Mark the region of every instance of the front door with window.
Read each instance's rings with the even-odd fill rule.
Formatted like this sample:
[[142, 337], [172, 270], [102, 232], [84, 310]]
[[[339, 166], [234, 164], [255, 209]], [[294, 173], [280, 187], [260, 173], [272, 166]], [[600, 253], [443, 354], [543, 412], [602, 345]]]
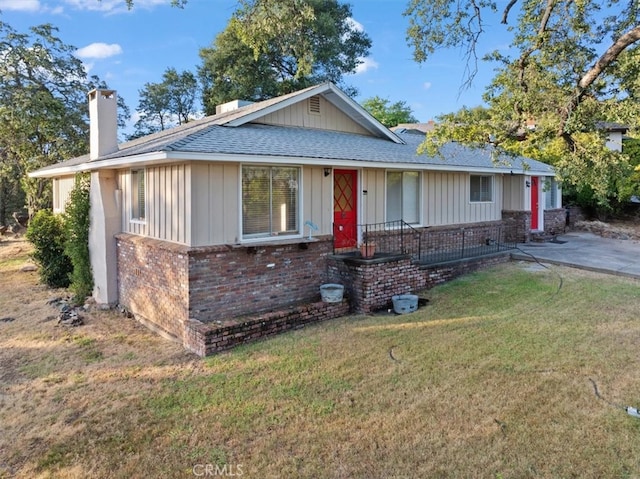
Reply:
[[357, 245], [357, 170], [346, 170], [334, 169], [334, 243], [336, 248], [351, 248]]

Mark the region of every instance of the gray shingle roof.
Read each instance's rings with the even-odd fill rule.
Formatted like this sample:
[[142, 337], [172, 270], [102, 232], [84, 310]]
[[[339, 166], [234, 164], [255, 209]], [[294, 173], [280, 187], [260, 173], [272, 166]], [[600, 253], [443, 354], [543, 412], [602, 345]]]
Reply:
[[[391, 167], [395, 164], [415, 166], [422, 169], [491, 169], [496, 171], [527, 170], [541, 174], [553, 174], [553, 170], [549, 165], [529, 159], [500, 155], [490, 146], [474, 149], [455, 143], [445, 145], [437, 157], [416, 154], [417, 147], [424, 139], [424, 135], [399, 130], [394, 134], [384, 128], [358, 105], [329, 83], [280, 97], [248, 105], [235, 110], [197, 120], [177, 127], [121, 144], [118, 151], [93, 160], [86, 155], [38, 170], [45, 175], [55, 174], [56, 170], [86, 170], [98, 167], [104, 162], [133, 163], [147, 161], [156, 156], [160, 159], [170, 154], [174, 158], [188, 159], [196, 156], [201, 160], [220, 160], [222, 156], [233, 155], [244, 161], [255, 161], [271, 157], [295, 162], [333, 165], [342, 162], [360, 163], [364, 167]], [[359, 123], [367, 125], [374, 136], [361, 135], [336, 131], [260, 124], [246, 121], [259, 121], [259, 114], [317, 93], [328, 96]]]

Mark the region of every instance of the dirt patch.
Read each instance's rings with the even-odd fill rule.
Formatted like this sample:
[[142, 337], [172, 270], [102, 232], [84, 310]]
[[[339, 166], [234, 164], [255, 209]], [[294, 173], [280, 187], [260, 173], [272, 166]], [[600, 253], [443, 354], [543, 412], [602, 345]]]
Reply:
[[607, 238], [629, 240], [640, 240], [640, 223], [629, 221], [620, 221], [604, 222], [596, 220], [590, 221], [575, 221], [574, 229], [582, 231], [587, 231], [598, 235]]

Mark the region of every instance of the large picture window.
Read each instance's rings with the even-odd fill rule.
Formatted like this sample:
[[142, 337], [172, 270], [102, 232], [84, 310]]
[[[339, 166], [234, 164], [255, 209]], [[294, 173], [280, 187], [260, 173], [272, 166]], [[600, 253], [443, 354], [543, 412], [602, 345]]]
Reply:
[[146, 203], [145, 186], [145, 169], [131, 170], [131, 193], [130, 197], [131, 211], [131, 220], [145, 221], [146, 210], [145, 203]]
[[420, 173], [415, 171], [387, 171], [386, 192], [386, 221], [392, 221], [403, 220], [407, 223], [412, 224], [416, 224], [420, 223], [419, 205], [420, 203]]
[[484, 176], [478, 175], [470, 175], [470, 202], [489, 202], [493, 201], [493, 177], [489, 175]]
[[300, 168], [290, 167], [244, 166], [242, 170], [242, 234], [245, 239], [283, 235], [294, 235], [299, 233], [299, 186]]

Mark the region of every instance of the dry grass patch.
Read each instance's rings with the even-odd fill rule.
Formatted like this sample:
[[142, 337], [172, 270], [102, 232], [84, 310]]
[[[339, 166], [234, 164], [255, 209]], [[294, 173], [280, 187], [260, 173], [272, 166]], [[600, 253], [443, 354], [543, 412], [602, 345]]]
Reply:
[[[355, 316], [319, 324], [201, 361], [129, 320], [108, 311], [85, 316], [86, 326], [67, 330], [46, 319], [53, 312], [43, 304], [51, 293], [35, 284], [34, 273], [17, 273], [11, 284], [1, 283], [0, 308], [10, 307], [15, 297], [31, 298], [26, 304], [16, 305], [16, 320], [0, 324], [0, 358], [3, 376], [0, 385], [0, 477], [194, 477], [207, 471], [232, 473], [244, 477], [374, 478], [405, 477], [639, 477], [640, 452], [636, 446], [640, 421], [596, 398], [589, 377], [595, 380], [603, 397], [614, 403], [640, 406], [640, 371], [636, 346], [640, 343], [640, 282], [562, 268], [534, 272], [528, 264], [513, 263], [454, 281], [429, 292], [430, 305], [404, 316]], [[0, 279], [18, 269], [0, 260]]]

